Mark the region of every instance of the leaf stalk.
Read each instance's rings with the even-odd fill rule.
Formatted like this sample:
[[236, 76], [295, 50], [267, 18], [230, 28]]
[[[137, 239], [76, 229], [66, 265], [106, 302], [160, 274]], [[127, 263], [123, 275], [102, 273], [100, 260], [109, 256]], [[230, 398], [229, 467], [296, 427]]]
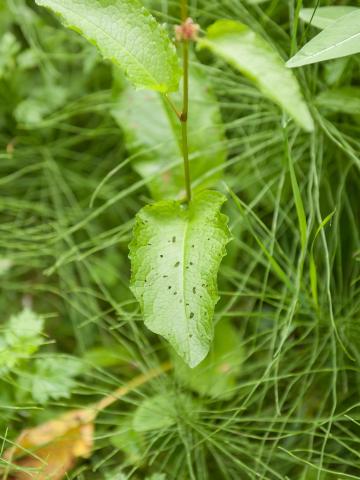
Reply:
[[[188, 137], [188, 119], [189, 97], [189, 40], [184, 38], [182, 39], [182, 52], [183, 74], [183, 99], [182, 110], [180, 116], [182, 135], [182, 149], [184, 168], [184, 173], [186, 193], [186, 200], [188, 204], [191, 200], [191, 184], [189, 160]], [[181, 0], [181, 19], [183, 24], [185, 23], [188, 17], [188, 4], [187, 0]]]

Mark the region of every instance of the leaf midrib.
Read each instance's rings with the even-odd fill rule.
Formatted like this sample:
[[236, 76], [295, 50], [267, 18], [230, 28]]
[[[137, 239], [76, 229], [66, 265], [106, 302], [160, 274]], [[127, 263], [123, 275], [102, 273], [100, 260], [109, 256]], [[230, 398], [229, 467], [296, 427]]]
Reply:
[[[186, 311], [186, 299], [185, 295], [186, 273], [185, 257], [186, 253], [186, 240], [188, 232], [190, 221], [189, 215], [189, 210], [185, 218], [185, 223], [182, 242], [182, 261], [181, 280], [182, 292], [183, 308], [186, 325], [187, 337], [186, 335], [187, 350], [190, 354], [189, 327], [189, 323]], [[187, 207], [190, 211], [190, 206]]]
[[345, 39], [340, 42], [330, 45], [332, 46], [327, 47], [324, 49], [319, 51], [314, 54], [305, 55], [310, 58], [314, 58], [323, 54], [332, 49], [342, 45], [343, 44], [347, 42], [352, 40], [357, 37], [360, 36], [360, 31], [349, 37]]

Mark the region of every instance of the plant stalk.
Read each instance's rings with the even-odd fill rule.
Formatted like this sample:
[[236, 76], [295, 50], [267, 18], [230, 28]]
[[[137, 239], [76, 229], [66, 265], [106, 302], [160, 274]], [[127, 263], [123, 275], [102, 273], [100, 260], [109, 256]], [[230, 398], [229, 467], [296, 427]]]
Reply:
[[[188, 117], [189, 95], [189, 41], [183, 38], [182, 43], [183, 76], [183, 98], [182, 111], [180, 116], [182, 135], [182, 148], [184, 167], [184, 171], [186, 194], [186, 199], [188, 203], [191, 201], [191, 186], [190, 171], [188, 145]], [[181, 18], [183, 25], [188, 17], [188, 4], [187, 0], [181, 0]]]

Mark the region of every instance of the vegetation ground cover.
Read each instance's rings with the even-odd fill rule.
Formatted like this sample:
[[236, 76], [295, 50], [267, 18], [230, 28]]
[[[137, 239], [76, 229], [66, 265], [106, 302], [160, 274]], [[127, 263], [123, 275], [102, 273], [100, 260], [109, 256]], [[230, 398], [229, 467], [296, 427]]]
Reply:
[[[64, 29], [51, 13], [26, 0], [8, 0], [0, 5], [0, 270], [2, 319], [0, 325], [0, 395], [1, 475], [5, 478], [36, 478], [36, 471], [14, 470], [8, 452], [24, 430], [89, 407], [124, 386], [122, 397], [100, 410], [94, 421], [94, 443], [81, 445], [80, 461], [70, 465], [65, 479], [280, 479], [323, 480], [360, 478], [359, 431], [360, 294], [359, 169], [360, 162], [359, 55], [353, 55], [293, 70], [314, 125], [309, 127], [308, 116], [279, 109], [279, 102], [265, 94], [260, 80], [255, 82], [204, 44], [192, 52], [189, 65], [197, 77], [207, 81], [203, 99], [210, 112], [194, 121], [191, 157], [212, 166], [207, 173], [194, 170], [194, 188], [205, 180], [228, 198], [222, 212], [227, 215], [232, 238], [218, 273], [219, 300], [214, 315], [215, 335], [211, 352], [195, 370], [182, 363], [165, 341], [145, 328], [139, 306], [131, 290], [129, 249], [136, 213], [164, 188], [151, 173], [144, 177], [144, 160], [156, 154], [166, 174], [167, 157], [181, 167], [180, 151], [173, 146], [164, 153], [163, 138], [169, 111], [148, 93], [136, 100], [118, 68], [103, 60], [95, 48], [75, 32]], [[200, 38], [205, 38], [207, 27], [220, 20], [241, 22], [272, 46], [285, 62], [319, 32], [300, 18], [301, 2], [217, 0], [189, 1], [191, 17], [201, 26]], [[144, 4], [173, 37], [173, 26], [179, 23], [179, 2], [147, 0]], [[201, 110], [200, 92], [190, 99], [190, 107]], [[151, 372], [149, 378], [126, 391], [128, 383]], [[137, 118], [130, 105], [151, 105]], [[207, 118], [215, 118], [216, 129], [209, 134]], [[146, 132], [142, 119], [152, 128]]]

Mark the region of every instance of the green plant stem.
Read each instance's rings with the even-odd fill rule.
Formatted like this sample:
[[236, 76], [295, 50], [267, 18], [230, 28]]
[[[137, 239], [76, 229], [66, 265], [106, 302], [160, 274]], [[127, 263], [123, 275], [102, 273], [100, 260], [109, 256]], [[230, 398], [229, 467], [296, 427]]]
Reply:
[[164, 94], [163, 96], [165, 100], [171, 109], [175, 114], [180, 121], [181, 118], [181, 113], [179, 113], [176, 107], [170, 98], [167, 94]]
[[182, 22], [186, 22], [185, 21], [188, 17], [188, 0], [181, 0], [181, 18]]
[[[189, 44], [188, 40], [183, 39], [182, 44], [183, 70], [183, 103], [180, 118], [182, 129], [182, 148], [184, 167], [184, 171], [186, 194], [186, 199], [188, 203], [191, 201], [191, 185], [189, 161], [188, 144], [188, 116], [189, 94]], [[182, 23], [184, 23], [188, 17], [188, 7], [187, 0], [181, 0], [181, 15]]]

